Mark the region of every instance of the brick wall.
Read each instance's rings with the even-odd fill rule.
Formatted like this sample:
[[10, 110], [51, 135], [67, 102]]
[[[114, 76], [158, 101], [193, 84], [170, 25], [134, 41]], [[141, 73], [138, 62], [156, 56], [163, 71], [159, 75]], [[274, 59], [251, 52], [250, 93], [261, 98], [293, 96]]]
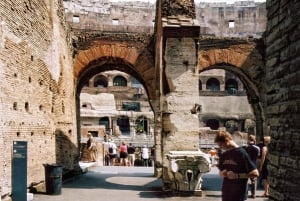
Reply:
[[269, 176], [271, 184], [270, 188], [271, 196], [270, 200], [286, 201], [289, 200], [300, 200], [299, 188], [300, 182], [300, 168], [299, 164], [300, 160], [299, 156], [300, 132], [299, 116], [300, 110], [299, 68], [300, 62], [299, 58], [300, 50], [299, 46], [300, 42], [300, 33], [299, 29], [300, 17], [300, 1], [267, 0], [268, 20], [266, 35], [266, 85], [267, 89], [266, 92], [267, 104], [266, 111], [267, 123], [270, 129], [271, 143], [269, 148], [270, 152], [269, 157], [270, 161], [269, 170]]
[[74, 169], [74, 159], [78, 155], [75, 107], [74, 87], [71, 51], [69, 47], [69, 37], [65, 32], [66, 26], [63, 20], [62, 3], [58, 0], [52, 1], [30, 0], [1, 0], [0, 5], [0, 17], [1, 21], [0, 30], [0, 103], [1, 132], [0, 137], [0, 175], [1, 196], [11, 193], [11, 154], [13, 141], [28, 141], [28, 151], [27, 184], [38, 183], [44, 179], [43, 163], [62, 163], [66, 170]]

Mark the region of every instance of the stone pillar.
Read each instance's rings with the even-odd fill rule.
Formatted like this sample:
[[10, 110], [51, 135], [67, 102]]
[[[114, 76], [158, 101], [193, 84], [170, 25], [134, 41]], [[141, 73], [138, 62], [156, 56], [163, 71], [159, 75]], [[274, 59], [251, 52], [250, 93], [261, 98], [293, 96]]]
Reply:
[[[173, 151], [188, 151], [186, 152], [199, 150], [199, 121], [197, 113], [200, 110], [197, 110], [199, 101], [198, 78], [196, 70], [197, 69], [198, 49], [197, 39], [199, 35], [200, 27], [194, 19], [184, 18], [184, 19], [172, 17], [172, 18], [167, 17], [166, 19], [163, 19], [163, 26], [164, 46], [163, 57], [165, 62], [163, 67], [166, 80], [164, 88], [170, 91], [165, 91], [164, 103], [162, 109], [162, 151], [163, 155], [166, 155]], [[178, 181], [174, 179], [168, 158], [164, 157], [163, 160], [163, 173], [162, 177], [164, 184], [164, 190], [180, 191], [181, 188], [176, 188]], [[182, 189], [185, 191], [188, 189], [184, 188]], [[176, 26], [172, 24], [176, 22]], [[181, 22], [184, 26], [180, 26]]]

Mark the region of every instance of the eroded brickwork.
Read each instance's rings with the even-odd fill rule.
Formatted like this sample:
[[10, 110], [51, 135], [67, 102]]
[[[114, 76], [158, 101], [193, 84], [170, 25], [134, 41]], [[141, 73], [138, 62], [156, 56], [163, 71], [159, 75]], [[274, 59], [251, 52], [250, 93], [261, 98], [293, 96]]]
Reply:
[[269, 127], [271, 139], [269, 159], [270, 160], [269, 171], [271, 200], [282, 201], [293, 201], [300, 200], [299, 191], [300, 179], [300, 159], [299, 155], [300, 147], [300, 129], [299, 118], [300, 92], [299, 87], [300, 83], [299, 78], [300, 53], [299, 42], [300, 44], [299, 30], [300, 16], [299, 18], [300, 1], [286, 1], [274, 0], [272, 1], [267, 1], [268, 17], [268, 21], [266, 35], [266, 83], [267, 89], [266, 94], [267, 102], [266, 109], [267, 124]]
[[21, 0], [11, 1], [0, 1], [0, 17], [1, 21], [0, 30], [0, 81], [1, 119], [0, 150], [1, 154], [0, 161], [0, 175], [1, 195], [8, 195], [11, 191], [11, 154], [13, 141], [28, 141], [28, 151], [27, 184], [38, 183], [45, 180], [43, 163], [63, 163], [66, 170], [74, 168], [74, 159], [78, 155], [77, 144], [77, 133], [76, 129], [74, 87], [73, 80], [71, 51], [65, 23], [63, 19], [62, 5], [60, 1]]
[[[63, 20], [62, 2], [58, 0], [53, 1], [31, 0], [17, 0], [13, 1], [3, 0], [0, 4], [0, 83], [0, 108], [1, 112], [0, 159], [0, 175], [1, 195], [8, 195], [11, 191], [11, 148], [14, 140], [28, 140], [28, 185], [44, 180], [44, 174], [43, 163], [63, 163], [65, 171], [74, 169], [78, 152], [75, 106], [75, 92], [73, 67], [66, 26]], [[270, 164], [271, 200], [299, 200], [297, 189], [299, 185], [299, 122], [299, 75], [298, 71], [299, 39], [299, 13], [300, 3], [296, 1], [269, 0], [267, 4], [268, 14], [268, 26], [266, 34], [266, 58], [263, 58], [263, 51], [258, 51], [265, 48], [257, 43], [250, 43], [226, 45], [226, 40], [212, 44], [208, 41], [200, 41], [197, 70], [203, 70], [211, 68], [221, 68], [237, 74], [246, 85], [249, 101], [253, 107], [257, 121], [265, 121], [269, 128], [272, 139], [270, 147]], [[114, 43], [99, 44], [95, 43], [86, 50], [79, 52], [75, 61], [75, 75], [79, 77], [85, 68], [93, 67], [93, 62], [98, 62], [101, 57], [106, 58], [109, 64], [116, 58], [122, 58], [122, 62], [126, 64], [129, 73], [135, 72], [153, 92], [153, 102], [159, 88], [154, 88], [157, 74], [153, 67], [153, 56], [149, 50], [136, 48], [118, 41]], [[177, 93], [168, 95], [168, 109], [174, 110], [178, 116], [182, 113], [188, 117], [192, 116], [183, 112], [182, 107], [189, 109], [192, 104], [190, 100], [178, 101], [183, 99], [185, 90], [180, 88], [196, 82], [188, 78], [194, 74], [189, 65], [193, 59], [189, 58], [177, 64], [184, 73], [177, 74], [176, 64], [167, 63], [166, 70], [171, 72], [168, 76], [168, 82], [178, 88], [170, 88]], [[157, 138], [156, 143], [159, 151], [167, 140], [168, 142], [163, 153], [159, 153], [158, 162], [162, 162], [163, 154], [172, 149], [179, 149], [177, 145], [172, 144], [172, 137], [179, 145], [182, 141], [181, 137], [171, 135], [180, 120], [170, 113], [165, 113], [166, 120], [162, 126], [158, 125], [156, 135], [167, 134], [163, 137]], [[191, 1], [164, 1], [180, 8], [183, 2], [189, 17], [194, 16]], [[185, 45], [184, 41], [178, 40], [175, 45]], [[137, 66], [136, 72], [129, 69]], [[186, 131], [179, 125], [180, 132]], [[188, 106], [179, 104], [189, 102]], [[263, 62], [266, 61], [266, 69]], [[161, 107], [157, 111], [165, 109]], [[196, 91], [195, 85], [192, 90]], [[193, 45], [192, 49], [197, 50]]]
[[163, 17], [172, 16], [186, 16], [191, 18], [195, 18], [196, 16], [194, 0], [163, 0], [162, 3], [162, 15]]

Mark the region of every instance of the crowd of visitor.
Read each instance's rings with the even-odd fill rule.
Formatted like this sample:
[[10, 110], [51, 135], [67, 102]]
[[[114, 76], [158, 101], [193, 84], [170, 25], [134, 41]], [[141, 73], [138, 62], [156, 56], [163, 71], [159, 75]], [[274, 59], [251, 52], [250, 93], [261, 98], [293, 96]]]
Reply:
[[112, 139], [108, 139], [107, 142], [103, 142], [104, 148], [104, 165], [107, 166], [116, 166], [114, 165], [123, 166], [152, 166], [153, 163], [154, 149], [153, 147], [146, 147], [148, 146], [144, 145], [141, 147], [136, 147], [131, 143], [127, 144], [125, 141], [121, 141], [120, 145], [117, 145]]

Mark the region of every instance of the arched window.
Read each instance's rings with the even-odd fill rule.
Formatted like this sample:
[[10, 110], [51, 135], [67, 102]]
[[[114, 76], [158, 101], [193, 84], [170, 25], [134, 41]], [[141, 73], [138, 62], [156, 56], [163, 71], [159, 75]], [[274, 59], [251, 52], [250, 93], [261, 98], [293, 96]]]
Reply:
[[236, 94], [238, 90], [238, 82], [234, 79], [228, 79], [225, 84], [225, 90], [230, 94]]
[[211, 78], [207, 80], [206, 85], [206, 89], [212, 91], [220, 91], [220, 83], [218, 79], [215, 78]]
[[219, 121], [215, 119], [208, 119], [206, 123], [206, 126], [211, 128], [213, 130], [217, 130], [219, 127]]
[[107, 78], [103, 75], [99, 75], [95, 77], [94, 80], [94, 87], [105, 87], [105, 89], [108, 85], [108, 81]]
[[235, 132], [233, 131], [238, 131], [238, 127], [239, 125], [237, 121], [235, 120], [229, 120], [225, 122], [225, 126], [227, 131], [231, 133]]
[[127, 80], [122, 76], [116, 76], [113, 81], [113, 86], [127, 86]]

